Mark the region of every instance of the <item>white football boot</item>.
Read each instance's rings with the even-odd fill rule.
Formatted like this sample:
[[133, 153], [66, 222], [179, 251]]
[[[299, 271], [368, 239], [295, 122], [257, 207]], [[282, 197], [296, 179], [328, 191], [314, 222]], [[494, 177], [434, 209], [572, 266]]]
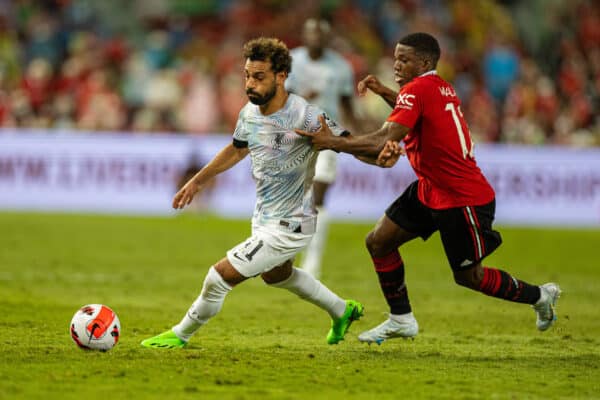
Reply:
[[367, 343], [377, 343], [379, 346], [384, 340], [395, 338], [414, 338], [418, 333], [419, 328], [417, 321], [411, 313], [401, 316], [400, 318], [391, 316], [384, 322], [372, 329], [361, 333], [358, 337], [359, 341]]
[[543, 331], [549, 329], [557, 318], [555, 311], [555, 308], [557, 301], [562, 293], [559, 287], [556, 283], [547, 283], [540, 286], [540, 298], [536, 304], [532, 305], [536, 314], [536, 325], [538, 330]]

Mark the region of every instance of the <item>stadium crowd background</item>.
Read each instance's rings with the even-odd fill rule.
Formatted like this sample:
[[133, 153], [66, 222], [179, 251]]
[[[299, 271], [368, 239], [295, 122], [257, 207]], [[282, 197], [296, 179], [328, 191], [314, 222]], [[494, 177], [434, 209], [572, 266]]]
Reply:
[[[280, 37], [290, 48], [300, 45], [303, 20], [316, 15], [326, 16], [335, 31], [331, 46], [341, 52], [353, 65], [357, 80], [372, 72], [393, 87], [391, 58], [396, 40], [410, 31], [428, 31], [441, 41], [443, 56], [438, 69], [442, 76], [454, 83], [476, 141], [585, 146], [600, 146], [600, 2], [592, 0], [539, 0], [517, 1], [467, 0], [353, 0], [301, 1], [269, 0], [39, 0], [0, 0], [0, 127], [110, 131], [199, 133], [232, 132], [240, 108], [246, 101], [243, 86], [241, 47], [247, 39], [262, 35]], [[376, 95], [355, 100], [365, 126], [379, 126], [390, 111]]]

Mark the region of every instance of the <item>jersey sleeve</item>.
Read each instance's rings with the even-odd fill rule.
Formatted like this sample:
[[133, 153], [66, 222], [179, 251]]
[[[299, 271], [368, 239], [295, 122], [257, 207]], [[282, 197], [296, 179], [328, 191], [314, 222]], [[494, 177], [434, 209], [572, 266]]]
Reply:
[[239, 114], [235, 129], [233, 135], [233, 143], [234, 147], [239, 148], [243, 148], [248, 147], [248, 131], [245, 126], [244, 117], [244, 112], [245, 108], [242, 108]]
[[321, 115], [324, 116], [327, 125], [332, 132], [336, 136], [345, 136], [350, 133], [332, 119], [322, 110], [318, 107], [313, 105], [308, 105], [306, 112], [305, 127], [302, 127], [309, 132], [314, 132], [318, 131], [321, 127], [320, 122], [318, 117]]
[[397, 97], [395, 107], [387, 119], [387, 121], [397, 123], [413, 129], [418, 121], [423, 112], [423, 105], [425, 102], [423, 91], [418, 83], [409, 83], [402, 88]]

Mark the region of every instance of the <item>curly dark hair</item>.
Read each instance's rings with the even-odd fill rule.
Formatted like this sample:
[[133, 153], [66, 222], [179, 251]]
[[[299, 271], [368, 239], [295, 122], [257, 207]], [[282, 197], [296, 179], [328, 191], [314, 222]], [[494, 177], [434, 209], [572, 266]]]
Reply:
[[412, 47], [417, 55], [430, 60], [435, 68], [441, 55], [441, 51], [437, 40], [430, 34], [422, 32], [417, 32], [405, 36], [397, 43], [411, 47]]
[[243, 57], [252, 61], [270, 61], [272, 65], [272, 70], [276, 73], [283, 72], [290, 73], [292, 60], [287, 46], [280, 40], [276, 38], [269, 38], [262, 37], [248, 41], [243, 47]]

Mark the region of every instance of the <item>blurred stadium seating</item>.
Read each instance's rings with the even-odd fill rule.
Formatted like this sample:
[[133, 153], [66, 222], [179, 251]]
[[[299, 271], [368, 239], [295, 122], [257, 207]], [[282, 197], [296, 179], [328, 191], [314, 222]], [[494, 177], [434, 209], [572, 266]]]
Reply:
[[[245, 99], [240, 54], [241, 45], [248, 39], [260, 35], [281, 37], [291, 48], [300, 44], [301, 27], [305, 18], [320, 14], [330, 19], [336, 34], [332, 44], [353, 63], [357, 80], [370, 71], [391, 83], [391, 57], [395, 41], [405, 33], [423, 30], [435, 34], [441, 42], [443, 55], [438, 71], [453, 82], [463, 101], [472, 133], [480, 142], [543, 143], [583, 146], [600, 146], [600, 5], [594, 0], [502, 0], [395, 0], [338, 0], [293, 2], [281, 0], [100, 0], [0, 0], [0, 127], [182, 133], [231, 132]], [[356, 101], [364, 121], [382, 121], [389, 111], [375, 96]]]

